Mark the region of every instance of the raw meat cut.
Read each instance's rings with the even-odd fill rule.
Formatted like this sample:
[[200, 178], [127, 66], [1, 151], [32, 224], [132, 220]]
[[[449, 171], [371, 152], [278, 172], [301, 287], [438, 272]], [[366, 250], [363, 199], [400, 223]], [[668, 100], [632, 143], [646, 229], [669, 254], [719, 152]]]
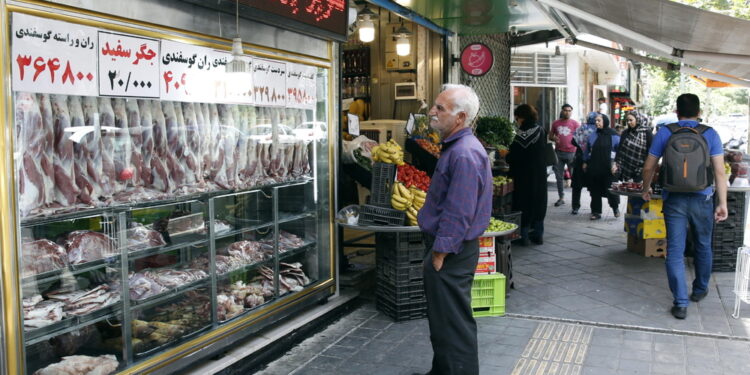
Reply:
[[129, 131], [128, 115], [125, 100], [121, 98], [114, 98], [112, 101], [112, 108], [114, 116], [114, 123], [115, 129], [114, 133], [115, 155], [113, 159], [119, 188], [118, 192], [124, 191], [130, 186], [135, 186], [133, 179], [137, 174], [132, 163], [132, 149], [133, 147]]
[[[139, 116], [141, 137], [140, 141], [141, 145], [140, 150], [142, 157], [142, 167], [140, 173], [140, 178], [142, 181], [144, 186], [154, 188], [154, 175], [151, 169], [152, 159], [154, 155], [154, 148], [153, 125], [152, 110], [150, 101], [141, 99], [137, 101]], [[155, 188], [160, 191], [164, 189]]]
[[184, 123], [181, 123], [182, 117], [182, 111], [176, 111], [179, 106], [172, 102], [165, 101], [161, 103], [165, 120], [168, 145], [170, 154], [175, 157], [168, 159], [168, 168], [173, 171], [178, 169], [182, 172], [180, 176], [173, 174], [173, 180], [177, 188], [189, 188], [195, 185], [195, 172], [190, 167], [190, 156], [187, 146]]
[[193, 103], [184, 102], [182, 105], [183, 118], [187, 141], [187, 148], [191, 156], [190, 160], [195, 164], [189, 168], [194, 171], [196, 180], [198, 183], [199, 188], [204, 184], [202, 167], [203, 165], [201, 145], [201, 140], [204, 135], [201, 128], [204, 125], [198, 120], [199, 116], [202, 120], [202, 114], [200, 110], [200, 106]]
[[[219, 104], [218, 109], [220, 128], [219, 134], [220, 140], [219, 148], [223, 145], [224, 155], [224, 167], [226, 182], [226, 187], [231, 189], [237, 187], [236, 177], [237, 163], [234, 157], [237, 146], [238, 131], [236, 128], [231, 106], [223, 104]], [[214, 181], [220, 184], [218, 180]]]
[[32, 94], [20, 92], [16, 94], [15, 123], [15, 142], [16, 150], [15, 163], [19, 189], [19, 198], [18, 203], [21, 217], [25, 217], [43, 206], [46, 202], [45, 189], [45, 176], [41, 164], [41, 160], [44, 156], [42, 150], [45, 145], [43, 133], [43, 124], [36, 96]]
[[53, 163], [54, 172], [55, 194], [55, 201], [64, 207], [71, 207], [75, 204], [80, 192], [75, 181], [74, 170], [74, 144], [70, 139], [72, 134], [68, 131], [71, 125], [70, 115], [68, 109], [67, 96], [61, 95], [52, 95], [51, 100], [54, 129], [54, 147], [55, 155]]
[[[24, 326], [26, 330], [42, 327], [60, 321], [64, 318], [63, 308], [64, 304], [59, 302], [43, 300], [33, 305], [30, 303], [24, 303]], [[38, 300], [38, 298], [34, 298], [34, 300]]]
[[45, 202], [47, 206], [53, 206], [56, 198], [54, 180], [54, 124], [53, 115], [50, 98], [48, 94], [37, 94], [42, 121], [42, 126], [39, 136], [41, 141], [39, 144], [39, 153], [42, 176], [44, 179], [44, 189]]
[[166, 243], [162, 235], [158, 232], [152, 229], [146, 227], [138, 223], [132, 223], [132, 227], [127, 230], [127, 238], [129, 251], [154, 247], [164, 246]]
[[60, 302], [64, 304], [63, 311], [68, 315], [84, 315], [120, 301], [120, 293], [119, 288], [114, 288], [105, 283], [98, 286], [90, 290], [69, 290], [63, 289], [45, 294], [49, 300]]
[[101, 194], [101, 190], [97, 181], [98, 175], [91, 176], [89, 173], [89, 163], [93, 163], [90, 159], [89, 144], [96, 135], [92, 133], [97, 130], [95, 127], [86, 127], [81, 97], [77, 96], [68, 96], [68, 107], [70, 115], [70, 127], [73, 132], [69, 135], [76, 140], [73, 142], [74, 162], [74, 170], [75, 182], [79, 191], [78, 202], [88, 205], [94, 205], [96, 200]]
[[152, 158], [152, 163], [151, 165], [154, 170], [154, 188], [167, 193], [172, 193], [175, 189], [175, 184], [181, 183], [184, 178], [184, 171], [181, 165], [176, 161], [175, 156], [171, 153], [169, 148], [165, 117], [162, 108], [162, 104], [157, 101], [151, 101], [152, 113], [155, 158]]
[[52, 364], [42, 369], [36, 371], [33, 375], [60, 375], [64, 374], [69, 375], [108, 375], [116, 371], [119, 363], [114, 355], [104, 355], [95, 357], [80, 355], [63, 357], [63, 361]]
[[[99, 98], [98, 99], [98, 114], [99, 124], [102, 131], [100, 147], [102, 164], [102, 187], [108, 199], [117, 193], [124, 190], [124, 185], [118, 181], [118, 172], [115, 166], [115, 160], [117, 156], [116, 144], [117, 130], [115, 126], [115, 117], [111, 102], [109, 98]], [[84, 112], [87, 107], [84, 106]]]
[[131, 186], [145, 186], [143, 175], [148, 167], [144, 161], [143, 146], [144, 142], [143, 135], [143, 130], [141, 124], [142, 120], [138, 103], [136, 99], [129, 99], [125, 101], [125, 106], [127, 114], [127, 123], [129, 139], [131, 144], [130, 157], [131, 164], [134, 169], [131, 181]]
[[97, 232], [86, 230], [80, 230], [69, 233], [65, 241], [65, 246], [68, 254], [69, 262], [74, 265], [81, 264], [101, 259], [114, 253], [115, 249], [111, 238], [104, 234]]
[[222, 189], [231, 189], [229, 182], [227, 170], [227, 164], [225, 159], [226, 151], [223, 134], [224, 128], [220, 125], [218, 105], [211, 103], [209, 107], [211, 126], [210, 141], [209, 150], [207, 151], [210, 164], [209, 178]]
[[235, 150], [234, 159], [236, 163], [237, 180], [237, 188], [244, 188], [246, 183], [246, 177], [248, 157], [248, 145], [249, 141], [248, 134], [249, 129], [247, 112], [244, 106], [236, 106], [238, 110], [239, 122], [235, 124], [239, 131], [238, 134], [237, 146]]
[[31, 242], [26, 242], [22, 244], [22, 277], [26, 277], [51, 271], [65, 268], [68, 264], [68, 255], [63, 247], [47, 239], [41, 239]]
[[99, 103], [96, 97], [83, 97], [83, 109], [84, 125], [94, 128], [84, 139], [81, 143], [83, 154], [88, 156], [87, 168], [87, 172], [90, 179], [95, 182], [92, 197], [98, 200], [100, 204], [106, 204], [110, 199], [115, 189], [115, 180], [114, 169], [111, 157], [111, 149], [107, 151], [105, 155], [102, 133], [103, 133], [101, 119], [99, 113]]

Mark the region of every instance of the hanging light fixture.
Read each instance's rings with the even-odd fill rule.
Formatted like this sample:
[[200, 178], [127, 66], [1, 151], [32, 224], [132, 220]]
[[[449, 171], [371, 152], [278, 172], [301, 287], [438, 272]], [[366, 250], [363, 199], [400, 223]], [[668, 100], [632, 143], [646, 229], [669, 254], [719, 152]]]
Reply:
[[249, 73], [249, 67], [247, 63], [243, 60], [242, 56], [243, 54], [242, 41], [240, 37], [239, 24], [239, 1], [235, 0], [236, 6], [236, 27], [237, 37], [233, 39], [232, 48], [232, 59], [227, 64], [225, 68], [227, 73]]
[[375, 38], [375, 26], [372, 20], [377, 18], [377, 14], [370, 10], [366, 3], [364, 7], [358, 14], [359, 20], [358, 25], [359, 30], [358, 31], [360, 41], [367, 43], [372, 42]]
[[555, 56], [561, 56], [561, 50], [559, 45], [555, 47], [554, 57]]
[[402, 56], [406, 56], [410, 54], [410, 42], [409, 38], [412, 34], [409, 29], [404, 26], [403, 19], [399, 28], [393, 33], [396, 38], [396, 49], [397, 55]]

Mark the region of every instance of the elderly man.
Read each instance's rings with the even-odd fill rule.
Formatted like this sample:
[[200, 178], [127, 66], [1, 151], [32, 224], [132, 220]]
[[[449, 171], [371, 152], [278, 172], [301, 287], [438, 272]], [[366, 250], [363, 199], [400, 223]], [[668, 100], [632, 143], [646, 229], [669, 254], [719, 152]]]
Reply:
[[427, 310], [434, 355], [430, 374], [478, 374], [478, 356], [477, 329], [471, 307], [471, 290], [479, 255], [478, 238], [488, 228], [492, 205], [492, 174], [487, 153], [473, 133], [472, 125], [479, 109], [479, 101], [475, 91], [468, 86], [445, 84], [429, 113], [430, 126], [441, 134], [443, 146], [441, 156], [436, 167], [425, 203], [418, 216], [419, 225], [424, 234], [427, 248], [424, 264], [424, 281], [427, 300]]

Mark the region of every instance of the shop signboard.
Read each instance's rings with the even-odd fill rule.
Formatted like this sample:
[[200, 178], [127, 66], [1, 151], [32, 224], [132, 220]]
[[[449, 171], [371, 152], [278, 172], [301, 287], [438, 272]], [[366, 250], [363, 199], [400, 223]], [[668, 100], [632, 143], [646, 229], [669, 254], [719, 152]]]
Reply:
[[491, 70], [494, 63], [494, 58], [491, 50], [485, 45], [481, 43], [471, 43], [462, 50], [460, 60], [462, 69], [468, 74], [472, 76], [482, 76]]
[[159, 40], [103, 31], [98, 31], [99, 95], [106, 96], [159, 98]]
[[293, 1], [283, 0], [238, 0], [240, 4], [250, 6], [286, 19], [298, 22], [316, 29], [321, 29], [336, 34], [346, 36], [348, 12], [347, 12], [347, 0], [297, 0]]
[[97, 29], [89, 27], [17, 13], [13, 13], [11, 34], [12, 42], [12, 83], [15, 91], [92, 96], [98, 95], [97, 48]]

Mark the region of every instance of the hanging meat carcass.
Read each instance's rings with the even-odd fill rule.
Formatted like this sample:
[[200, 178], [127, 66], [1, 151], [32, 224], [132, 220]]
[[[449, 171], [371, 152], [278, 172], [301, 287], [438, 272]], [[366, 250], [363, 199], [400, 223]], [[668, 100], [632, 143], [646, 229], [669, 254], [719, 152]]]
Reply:
[[172, 161], [175, 165], [169, 165], [170, 170], [179, 168], [182, 173], [181, 178], [173, 174], [173, 179], [177, 188], [187, 192], [196, 184], [195, 172], [191, 165], [194, 167], [195, 160], [191, 159], [191, 155], [188, 150], [184, 121], [180, 105], [172, 102], [162, 102], [162, 107], [165, 120], [168, 145], [169, 151], [174, 157]]
[[74, 161], [74, 170], [75, 182], [79, 191], [78, 202], [88, 205], [95, 205], [101, 193], [101, 189], [97, 180], [99, 175], [90, 175], [89, 168], [89, 164], [93, 163], [90, 158], [89, 148], [93, 138], [97, 136], [95, 127], [86, 127], [81, 97], [77, 96], [68, 96], [68, 107], [70, 115], [70, 126], [73, 131], [69, 136], [75, 139], [73, 143]]
[[[195, 188], [201, 191], [205, 189], [205, 182], [203, 178], [202, 161], [200, 157], [201, 153], [201, 139], [203, 136], [201, 126], [198, 121], [197, 106], [193, 103], [183, 103], [179, 109], [179, 104], [175, 103], [175, 110], [182, 111], [183, 121], [185, 131], [186, 143], [186, 149], [189, 156], [185, 156], [189, 168], [194, 174], [196, 182]], [[180, 116], [178, 112], [178, 120]]]
[[164, 116], [162, 103], [155, 101], [151, 101], [154, 142], [154, 150], [156, 157], [152, 159], [151, 165], [154, 173], [154, 188], [169, 194], [173, 192], [176, 186], [184, 181], [184, 170], [181, 164], [176, 160], [176, 156], [170, 152], [165, 116]]
[[46, 194], [45, 184], [52, 183], [52, 179], [46, 175], [42, 165], [42, 160], [45, 156], [43, 149], [46, 145], [42, 119], [36, 96], [28, 93], [17, 93], [15, 115], [16, 155], [15, 166], [16, 164], [19, 190], [19, 199], [18, 204], [22, 218], [41, 208], [46, 202]]
[[125, 101], [127, 117], [128, 132], [131, 145], [130, 155], [131, 155], [130, 161], [134, 169], [131, 181], [131, 186], [145, 186], [143, 175], [144, 171], [148, 168], [145, 162], [145, 157], [143, 153], [143, 146], [144, 142], [142, 126], [142, 120], [138, 103], [135, 99], [129, 99]]
[[50, 98], [48, 94], [37, 94], [37, 97], [42, 120], [42, 126], [39, 135], [39, 150], [38, 154], [40, 158], [40, 164], [45, 184], [43, 188], [46, 206], [53, 206], [56, 199], [54, 180], [54, 121]]
[[224, 155], [224, 169], [226, 172], [226, 184], [228, 188], [232, 189], [237, 186], [236, 180], [237, 172], [236, 174], [237, 167], [236, 160], [234, 157], [237, 146], [238, 131], [236, 127], [232, 111], [232, 106], [221, 104], [218, 107], [220, 130], [219, 132], [220, 142], [219, 148], [223, 143]]
[[209, 173], [209, 177], [215, 184], [224, 189], [231, 189], [226, 169], [227, 165], [225, 158], [226, 149], [224, 144], [223, 131], [219, 117], [219, 110], [216, 104], [209, 104], [209, 113], [211, 126], [210, 135], [210, 144], [206, 152], [208, 161], [210, 164]]
[[[99, 110], [99, 102], [96, 97], [83, 97], [82, 101], [84, 125], [93, 128], [81, 142], [82, 152], [82, 157], [86, 154], [88, 158], [87, 165], [87, 173], [90, 179], [94, 182], [94, 192], [91, 197], [98, 201], [98, 204], [106, 204], [114, 194], [116, 179], [112, 157], [112, 148], [105, 150], [103, 137], [102, 120]], [[108, 119], [113, 125], [113, 118]]]
[[73, 135], [69, 130], [71, 123], [67, 100], [67, 96], [61, 95], [52, 95], [51, 100], [54, 129], [54, 148], [55, 154], [53, 162], [54, 170], [55, 192], [55, 201], [63, 207], [72, 207], [76, 202], [80, 192], [75, 180], [74, 171], [74, 144], [69, 138]]
[[[113, 109], [111, 100], [108, 98], [100, 97], [98, 100], [98, 116], [101, 129], [102, 130], [101, 141], [102, 168], [103, 174], [107, 176], [108, 184], [112, 191], [105, 190], [108, 196], [113, 196], [118, 193], [125, 190], [125, 184], [119, 180], [123, 165], [121, 147], [118, 148], [118, 129], [115, 125], [115, 114]], [[119, 158], [120, 162], [116, 162]]]

